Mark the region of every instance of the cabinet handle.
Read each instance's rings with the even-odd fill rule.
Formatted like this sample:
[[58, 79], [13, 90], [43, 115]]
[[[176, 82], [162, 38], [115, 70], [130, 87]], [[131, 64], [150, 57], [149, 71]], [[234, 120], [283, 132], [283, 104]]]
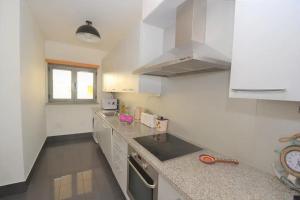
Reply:
[[283, 92], [287, 90], [284, 88], [274, 88], [270, 89], [272, 88], [255, 89], [242, 89], [234, 88], [230, 90], [233, 90], [231, 91], [240, 92]]
[[134, 91], [134, 89], [130, 88], [126, 89], [122, 89], [122, 91], [126, 92], [127, 91]]

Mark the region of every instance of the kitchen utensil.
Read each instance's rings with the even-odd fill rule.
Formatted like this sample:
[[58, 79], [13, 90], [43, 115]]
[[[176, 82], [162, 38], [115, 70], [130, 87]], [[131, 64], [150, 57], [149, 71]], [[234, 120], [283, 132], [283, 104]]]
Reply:
[[162, 118], [164, 117], [158, 117], [160, 118], [156, 119], [156, 130], [159, 132], [167, 132], [168, 123], [168, 119]]
[[300, 133], [297, 133], [292, 136], [284, 137], [283, 137], [279, 139], [279, 142], [284, 143], [284, 142], [288, 142], [294, 140], [298, 140], [296, 139], [300, 138]]
[[121, 114], [125, 114], [127, 112], [126, 105], [122, 104], [120, 107], [120, 112]]
[[134, 117], [135, 120], [139, 121], [141, 118], [141, 113], [145, 110], [141, 107], [137, 107], [135, 110]]
[[224, 159], [216, 158], [210, 155], [204, 154], [203, 154], [199, 156], [199, 160], [204, 163], [207, 164], [214, 164], [218, 162], [222, 163], [226, 163], [239, 164], [239, 161], [237, 160], [228, 159]]

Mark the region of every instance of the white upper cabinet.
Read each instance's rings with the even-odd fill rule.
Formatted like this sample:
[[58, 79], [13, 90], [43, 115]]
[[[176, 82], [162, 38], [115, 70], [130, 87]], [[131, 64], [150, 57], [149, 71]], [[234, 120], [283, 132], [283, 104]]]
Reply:
[[102, 77], [102, 91], [105, 92], [116, 92], [137, 93], [147, 93], [156, 95], [160, 95], [161, 91], [161, 79], [160, 77], [148, 76], [141, 76], [125, 73], [104, 73]]
[[300, 71], [300, 4], [299, 0], [236, 0], [234, 40], [233, 49], [230, 88], [230, 97], [279, 100], [300, 101], [300, 81], [299, 77]]
[[161, 54], [163, 49], [163, 37], [164, 33], [163, 29], [145, 24], [141, 23], [133, 29], [104, 59], [102, 63], [103, 82], [103, 86], [102, 88], [104, 92], [130, 92], [151, 93], [159, 95], [161, 91], [161, 78], [158, 77], [133, 75], [132, 72]]

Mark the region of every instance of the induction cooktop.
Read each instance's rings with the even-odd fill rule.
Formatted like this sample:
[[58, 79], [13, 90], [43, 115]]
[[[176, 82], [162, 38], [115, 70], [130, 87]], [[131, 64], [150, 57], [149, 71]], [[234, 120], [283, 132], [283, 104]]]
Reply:
[[183, 140], [173, 135], [168, 133], [163, 133], [165, 134], [159, 134], [153, 135], [134, 138], [136, 141], [149, 151], [160, 160], [164, 161], [178, 157], [188, 154], [196, 152], [201, 150], [203, 149]]

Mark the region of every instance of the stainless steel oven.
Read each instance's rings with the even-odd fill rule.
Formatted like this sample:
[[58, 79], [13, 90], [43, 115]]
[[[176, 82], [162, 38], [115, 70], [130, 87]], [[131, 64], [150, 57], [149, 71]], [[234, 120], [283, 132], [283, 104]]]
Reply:
[[158, 196], [158, 174], [151, 165], [148, 164], [133, 148], [129, 146], [128, 151], [128, 164], [127, 193], [130, 199], [133, 200], [157, 200]]

